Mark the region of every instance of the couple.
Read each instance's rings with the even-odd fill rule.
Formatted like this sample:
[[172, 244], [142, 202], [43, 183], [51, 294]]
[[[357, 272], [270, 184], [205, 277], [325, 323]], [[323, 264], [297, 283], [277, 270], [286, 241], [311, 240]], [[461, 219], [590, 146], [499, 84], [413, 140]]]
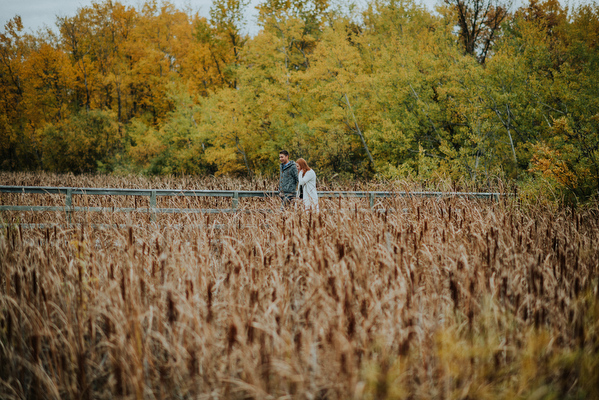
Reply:
[[[299, 197], [303, 199], [304, 206], [306, 210], [318, 211], [318, 195], [316, 189], [316, 173], [308, 166], [306, 161], [302, 157], [295, 162], [289, 159], [289, 154], [285, 149], [279, 152], [279, 159], [281, 164], [280, 169], [280, 181], [279, 196], [281, 197], [283, 207], [289, 205], [294, 198]], [[299, 195], [303, 192], [303, 196]]]

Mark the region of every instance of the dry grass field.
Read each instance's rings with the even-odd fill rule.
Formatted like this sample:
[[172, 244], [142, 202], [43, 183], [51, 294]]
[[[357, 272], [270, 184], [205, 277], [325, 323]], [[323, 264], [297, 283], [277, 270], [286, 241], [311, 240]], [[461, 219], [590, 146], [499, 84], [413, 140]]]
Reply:
[[[293, 210], [280, 213], [276, 200], [248, 201], [239, 205], [245, 210], [273, 208], [273, 212], [246, 212], [212, 215], [161, 215], [151, 224], [147, 215], [102, 213], [77, 215], [70, 227], [61, 213], [1, 213], [0, 240], [0, 399], [110, 399], [114, 398], [255, 399], [530, 399], [599, 398], [599, 209], [596, 204], [573, 210], [546, 204], [521, 204], [516, 198], [497, 202], [460, 199], [397, 198], [378, 202], [373, 212], [365, 200], [321, 201], [322, 212], [313, 215]], [[273, 190], [273, 181], [247, 182], [221, 179], [127, 178], [17, 174], [3, 174], [3, 185], [156, 188]], [[1, 194], [0, 204], [65, 204], [61, 196]], [[230, 200], [164, 198], [163, 206], [215, 208]], [[76, 196], [74, 205], [95, 202], [123, 207], [138, 200], [122, 197], [90, 199]], [[23, 228], [20, 223], [55, 224], [40, 228]]]

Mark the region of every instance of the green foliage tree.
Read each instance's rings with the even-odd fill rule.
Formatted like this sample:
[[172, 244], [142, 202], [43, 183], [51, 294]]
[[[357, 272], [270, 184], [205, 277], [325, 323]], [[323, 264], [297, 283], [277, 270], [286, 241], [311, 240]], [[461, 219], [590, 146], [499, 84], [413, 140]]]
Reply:
[[168, 113], [164, 122], [158, 130], [140, 119], [134, 120], [129, 129], [131, 144], [128, 149], [128, 155], [135, 164], [135, 170], [153, 174], [202, 174], [215, 172], [213, 168], [204, 156], [205, 150], [208, 144], [206, 135], [202, 133], [196, 121], [200, 109], [188, 92], [182, 89], [180, 85], [170, 84], [168, 93], [170, 101], [174, 104], [173, 110]]
[[69, 119], [48, 124], [44, 127], [41, 135], [43, 139], [43, 163], [47, 170], [58, 172], [93, 172], [97, 170], [99, 161], [108, 161], [113, 155], [119, 143], [118, 125], [114, 113], [102, 111], [93, 110], [88, 112], [82, 111], [73, 115]]
[[536, 43], [529, 43], [530, 47], [545, 49], [542, 53], [528, 59], [528, 63], [537, 66], [534, 77], [539, 81], [541, 89], [535, 93], [535, 103], [537, 111], [532, 117], [536, 117], [537, 123], [536, 140], [529, 142], [532, 150], [531, 170], [550, 180], [554, 188], [569, 200], [574, 202], [599, 194], [599, 161], [598, 157], [599, 141], [599, 121], [597, 92], [599, 88], [598, 55], [596, 41], [592, 33], [599, 31], [599, 8], [595, 6], [582, 6], [573, 13], [571, 18], [567, 18], [567, 11], [554, 1], [550, 0], [543, 3], [533, 2], [521, 11], [519, 23], [522, 32], [536, 32]]

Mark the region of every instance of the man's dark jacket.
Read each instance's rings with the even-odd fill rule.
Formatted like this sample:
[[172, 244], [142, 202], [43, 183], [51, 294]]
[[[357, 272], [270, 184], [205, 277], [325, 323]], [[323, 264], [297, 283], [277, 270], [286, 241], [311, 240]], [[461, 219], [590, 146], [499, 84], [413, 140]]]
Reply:
[[280, 184], [279, 189], [281, 193], [287, 196], [295, 196], [298, 182], [298, 173], [296, 165], [294, 161], [290, 161], [286, 166], [280, 165]]

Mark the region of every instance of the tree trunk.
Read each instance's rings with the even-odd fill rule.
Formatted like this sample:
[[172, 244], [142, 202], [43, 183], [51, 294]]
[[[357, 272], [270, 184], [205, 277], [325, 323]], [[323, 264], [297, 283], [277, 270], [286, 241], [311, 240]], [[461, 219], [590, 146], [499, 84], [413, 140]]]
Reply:
[[363, 146], [366, 152], [370, 162], [374, 168], [374, 162], [373, 158], [365, 141], [365, 139], [359, 127], [355, 116], [353, 110], [351, 106], [348, 98], [347, 93], [344, 93], [345, 100], [353, 119], [355, 128], [357, 133], [361, 140]]

